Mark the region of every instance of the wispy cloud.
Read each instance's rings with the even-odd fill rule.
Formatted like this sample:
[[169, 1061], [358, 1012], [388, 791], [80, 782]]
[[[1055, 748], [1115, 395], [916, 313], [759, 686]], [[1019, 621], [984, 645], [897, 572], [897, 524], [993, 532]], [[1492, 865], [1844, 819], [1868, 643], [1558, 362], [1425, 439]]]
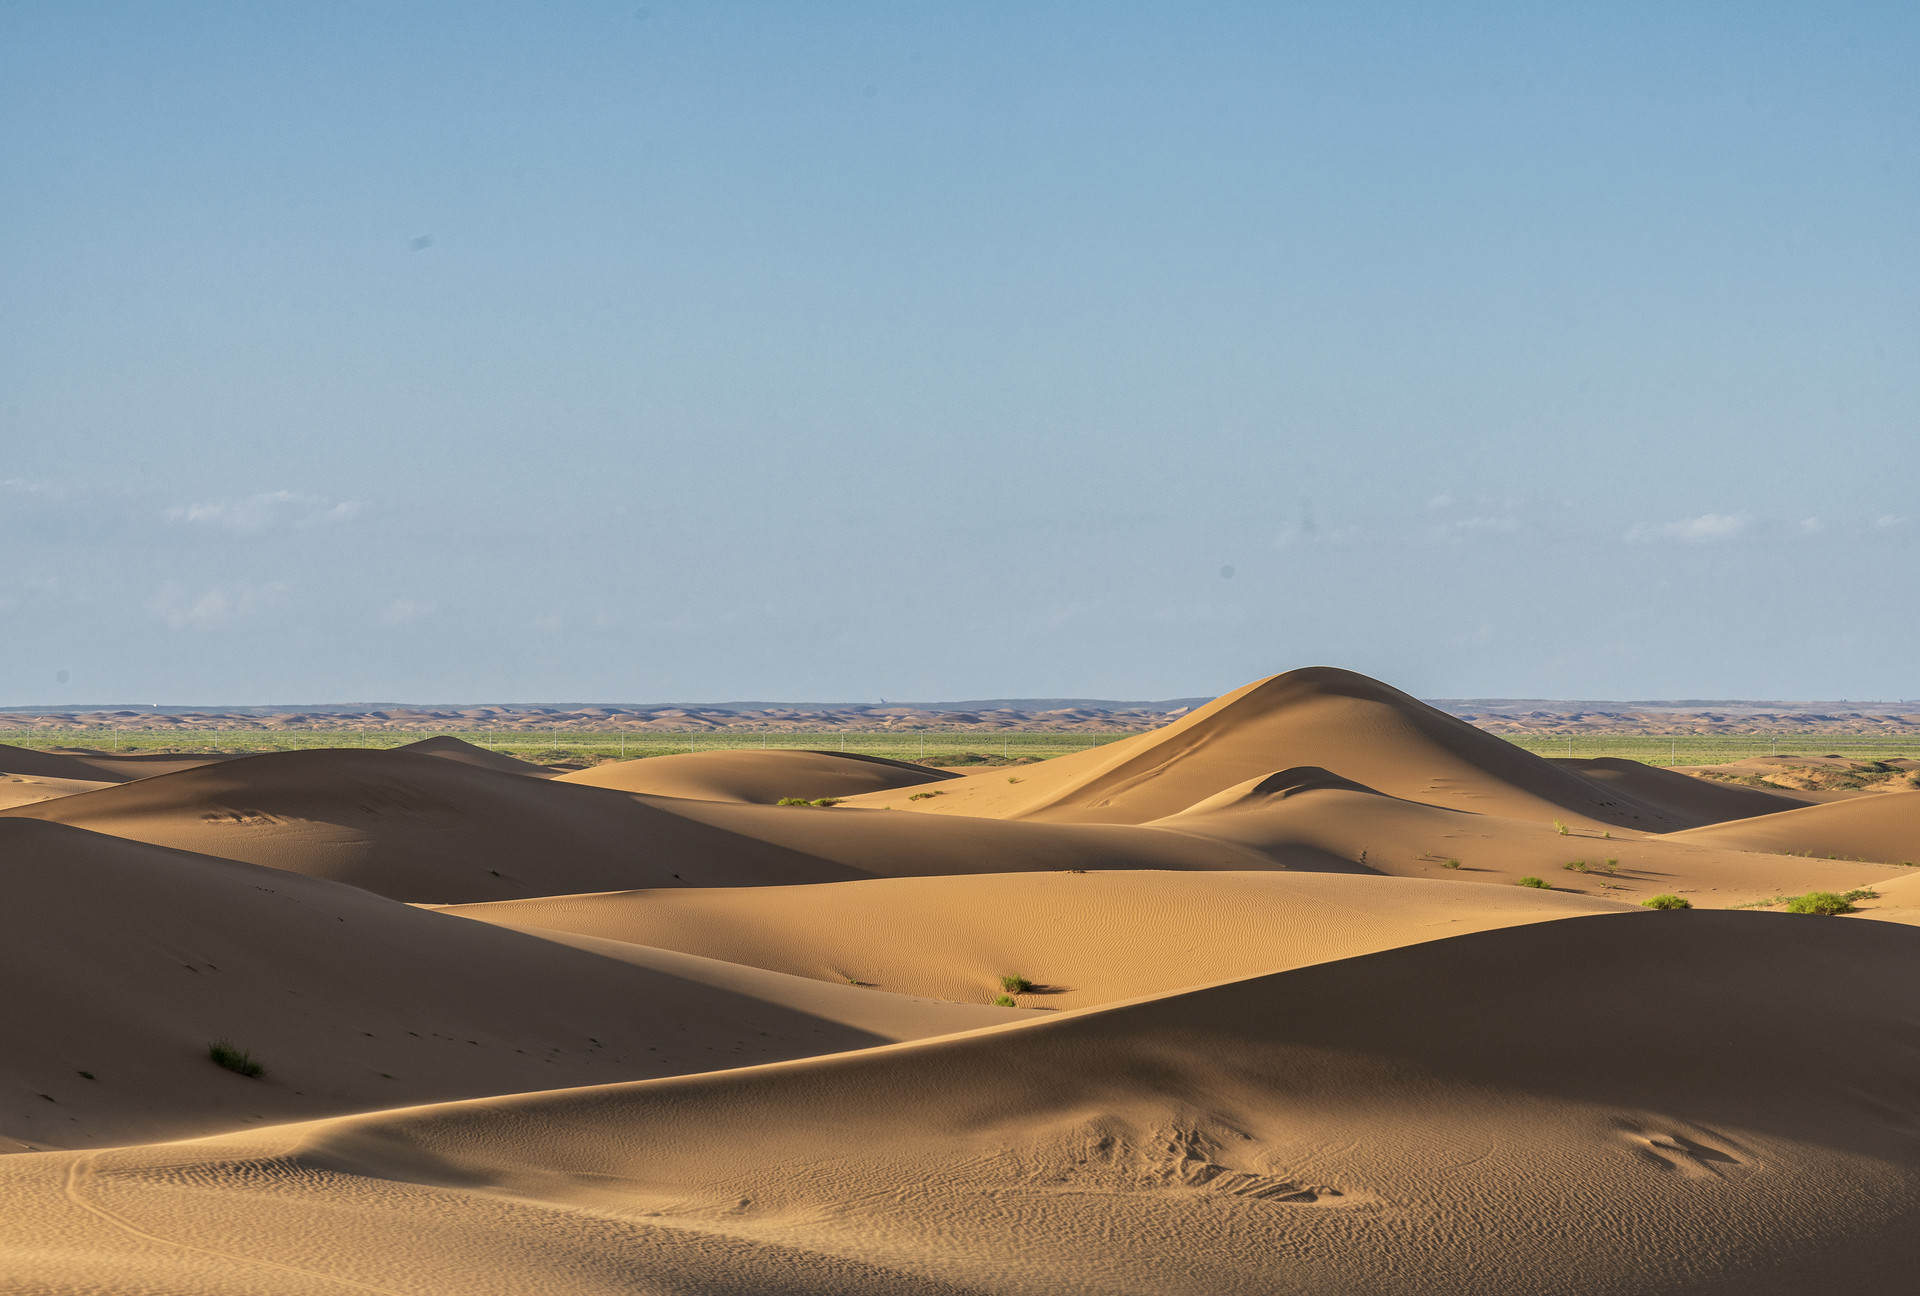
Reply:
[[396, 599], [389, 602], [381, 611], [380, 620], [384, 625], [395, 626], [420, 621], [435, 614], [438, 606], [430, 600]]
[[26, 495], [45, 499], [56, 500], [64, 499], [71, 493], [68, 487], [57, 483], [8, 477], [0, 479], [0, 489], [12, 494]]
[[283, 490], [254, 495], [243, 499], [195, 503], [168, 508], [164, 513], [168, 521], [187, 525], [215, 527], [245, 533], [255, 533], [279, 527], [300, 528], [348, 522], [366, 511], [367, 504], [356, 501], [336, 501], [321, 497]]
[[204, 630], [220, 628], [248, 618], [261, 611], [284, 603], [290, 587], [284, 581], [256, 584], [246, 582], [212, 587], [196, 594], [177, 582], [171, 582], [161, 588], [148, 603], [148, 611], [175, 630]]
[[1693, 544], [1714, 543], [1730, 540], [1746, 532], [1752, 520], [1744, 515], [1708, 513], [1698, 517], [1670, 523], [1637, 525], [1626, 532], [1624, 537], [1627, 541], [1641, 543], [1667, 540]]

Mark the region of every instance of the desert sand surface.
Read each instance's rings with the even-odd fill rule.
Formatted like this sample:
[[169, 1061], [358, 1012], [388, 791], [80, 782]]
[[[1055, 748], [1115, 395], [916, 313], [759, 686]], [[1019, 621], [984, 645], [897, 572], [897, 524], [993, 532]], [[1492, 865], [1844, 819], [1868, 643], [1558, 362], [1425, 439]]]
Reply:
[[942, 780], [947, 772], [885, 758], [843, 753], [785, 750], [728, 750], [663, 756], [607, 764], [559, 775], [560, 781], [652, 795], [773, 805], [784, 799], [823, 799], [915, 787]]
[[[1622, 761], [1544, 760], [1363, 675], [1316, 667], [1267, 679], [1098, 750], [962, 775], [823, 752], [731, 752], [642, 759], [563, 774], [457, 741], [129, 765], [104, 752], [1, 752], [0, 877], [12, 1046], [0, 1067], [0, 1287], [58, 1293], [813, 1294], [1717, 1293], [1906, 1292], [1920, 1254], [1920, 868], [1920, 794], [1692, 777]], [[1849, 917], [1778, 912], [1783, 897], [1819, 889], [1856, 897]], [[213, 1042], [247, 1051], [262, 1073], [217, 1063]]]

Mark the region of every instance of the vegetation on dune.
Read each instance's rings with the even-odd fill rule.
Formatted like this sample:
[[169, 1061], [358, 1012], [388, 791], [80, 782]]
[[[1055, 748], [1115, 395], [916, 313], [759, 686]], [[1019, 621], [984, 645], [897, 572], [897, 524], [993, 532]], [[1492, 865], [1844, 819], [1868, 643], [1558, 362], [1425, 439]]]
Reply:
[[1590, 867], [1585, 859], [1581, 859], [1571, 861], [1563, 865], [1563, 869], [1580, 873], [1585, 873], [1589, 871]]
[[1691, 901], [1677, 895], [1667, 893], [1653, 896], [1641, 902], [1643, 907], [1659, 910], [1674, 910], [1691, 909]]
[[1033, 989], [1033, 983], [1020, 975], [1000, 975], [999, 983], [1003, 991], [1013, 994], [1025, 993]]
[[1002, 994], [994, 997], [991, 1001], [994, 1006], [1005, 1007], [1018, 1007], [1016, 1001], [1008, 995]]
[[1815, 890], [1786, 900], [1787, 911], [1796, 914], [1813, 914], [1828, 916], [1852, 912], [1856, 901], [1866, 899], [1878, 899], [1878, 893], [1870, 888], [1858, 888], [1842, 893]]
[[264, 1074], [265, 1067], [253, 1058], [249, 1051], [237, 1047], [228, 1040], [212, 1041], [207, 1047], [207, 1054], [210, 1060], [225, 1069], [249, 1078], [256, 1078]]
[[1562, 836], [1570, 835], [1570, 830], [1567, 824], [1556, 819], [1552, 825], [1558, 834]]
[[1461, 859], [1449, 857], [1442, 862], [1442, 867], [1449, 869], [1458, 869], [1462, 867], [1462, 863]]
[[1543, 879], [1533, 876], [1525, 876], [1518, 880], [1517, 885], [1527, 887], [1542, 889], [1551, 889], [1550, 885]]
[[811, 799], [800, 797], [786, 797], [778, 800], [775, 804], [779, 806], [788, 806], [830, 808], [839, 804], [844, 798], [827, 797]]

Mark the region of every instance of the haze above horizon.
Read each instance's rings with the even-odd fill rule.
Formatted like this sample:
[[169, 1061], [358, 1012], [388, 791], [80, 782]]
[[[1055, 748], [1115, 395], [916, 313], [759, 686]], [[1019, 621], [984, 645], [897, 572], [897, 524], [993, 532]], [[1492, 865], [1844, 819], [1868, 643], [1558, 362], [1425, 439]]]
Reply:
[[1912, 694], [1920, 539], [1916, 473], [1920, 12], [1910, 6], [1389, 4], [1012, 6], [349, 3], [321, 8], [202, 3], [0, 7], [0, 110], [10, 124], [0, 306], [1, 705], [63, 707], [98, 699], [349, 697], [1168, 697], [1218, 693], [1293, 666], [1333, 662], [1427, 698], [1900, 698]]

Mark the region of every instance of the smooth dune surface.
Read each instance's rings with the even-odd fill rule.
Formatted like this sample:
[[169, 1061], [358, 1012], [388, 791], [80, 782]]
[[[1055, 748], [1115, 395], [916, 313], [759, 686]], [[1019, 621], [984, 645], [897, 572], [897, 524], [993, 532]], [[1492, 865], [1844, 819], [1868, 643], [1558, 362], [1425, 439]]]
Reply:
[[[1623, 762], [1542, 760], [1362, 675], [1320, 666], [1264, 679], [1148, 732], [1056, 760], [963, 775], [813, 751], [712, 752], [557, 773], [447, 738], [395, 751], [314, 750], [131, 767], [88, 752], [11, 754], [0, 796], [0, 1005], [0, 1287], [81, 1296], [382, 1293], [386, 1296], [1272, 1296], [1906, 1293], [1920, 1254], [1920, 869], [1920, 792], [1769, 792]], [[1818, 889], [1856, 897], [1846, 917], [1776, 912], [1783, 897]], [[213, 1041], [244, 1049], [266, 1069], [251, 1077], [217, 1064]]]
[[1854, 797], [1757, 819], [1713, 825], [1676, 834], [1676, 840], [1746, 850], [1892, 863], [1920, 864], [1920, 791], [1904, 791]]
[[1609, 786], [1539, 758], [1376, 680], [1335, 668], [1307, 668], [1249, 684], [1158, 730], [1049, 761], [1009, 779], [1002, 771], [969, 775], [939, 789], [940, 796], [912, 803], [881, 792], [858, 798], [855, 804], [884, 804], [925, 813], [1134, 824], [1174, 814], [1226, 788], [1289, 766], [1321, 766], [1382, 792], [1447, 808], [1543, 821], [1559, 818], [1606, 826], [1664, 832], [1713, 820], [1641, 800], [1626, 786]]
[[[381, 1291], [1048, 1292], [1308, 1292], [1895, 1291], [1919, 1253], [1920, 1179], [1910, 1127], [1920, 1063], [1897, 1034], [1920, 987], [1920, 933], [1899, 925], [1795, 921], [1776, 914], [1589, 915], [1486, 931], [1014, 1026], [788, 1064], [349, 1117], [171, 1147], [14, 1158], [0, 1164], [0, 1193], [27, 1204], [0, 1223], [24, 1279], [166, 1282], [173, 1291], [320, 1291], [341, 1280]], [[354, 1247], [329, 1245], [351, 1219]]]
[[[1035, 984], [1015, 997], [1023, 1006], [1059, 1009], [1084, 1007], [1498, 926], [1633, 908], [1626, 903], [1505, 886], [1460, 886], [1438, 881], [1303, 872], [1191, 873], [1138, 871], [921, 877], [790, 887], [640, 891], [450, 907], [447, 912], [523, 930], [554, 929], [678, 950], [841, 984], [850, 981], [906, 994], [984, 1003], [1002, 992], [1001, 976], [1018, 976]], [[1151, 949], [1112, 938], [1119, 931], [1142, 933]]]
[[947, 772], [870, 755], [788, 750], [725, 750], [679, 754], [610, 763], [559, 775], [559, 781], [646, 794], [717, 801], [774, 804], [786, 798], [822, 799], [915, 787], [948, 779]]

